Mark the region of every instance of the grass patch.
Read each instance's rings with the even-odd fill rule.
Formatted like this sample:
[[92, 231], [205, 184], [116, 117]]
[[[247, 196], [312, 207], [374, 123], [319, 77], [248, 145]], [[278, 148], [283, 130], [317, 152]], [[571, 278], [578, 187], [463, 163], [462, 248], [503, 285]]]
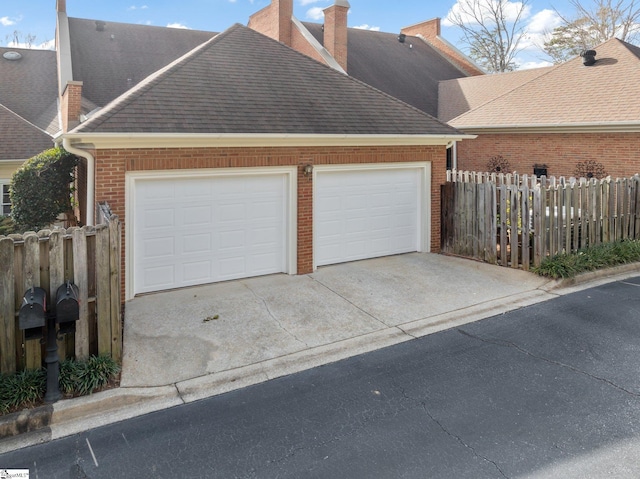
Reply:
[[622, 240], [622, 241], [611, 243], [606, 243], [577, 251], [579, 252], [568, 254], [560, 254], [553, 257], [544, 259], [539, 267], [533, 269], [534, 272], [542, 276], [550, 277], [555, 279], [564, 278], [570, 278], [580, 273], [591, 271], [633, 262], [640, 261], [640, 241], [636, 240]]
[[[67, 360], [60, 362], [59, 388], [66, 398], [85, 395], [101, 390], [115, 380], [121, 368], [110, 356], [92, 356], [88, 359], [83, 361]], [[45, 394], [46, 382], [46, 369], [23, 371], [13, 375], [0, 375], [0, 415], [35, 406], [41, 404]]]

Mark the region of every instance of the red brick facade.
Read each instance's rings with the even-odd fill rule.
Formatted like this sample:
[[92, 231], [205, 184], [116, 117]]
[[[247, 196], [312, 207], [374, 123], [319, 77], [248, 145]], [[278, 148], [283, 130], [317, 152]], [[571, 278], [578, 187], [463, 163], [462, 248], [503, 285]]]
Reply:
[[[325, 147], [253, 148], [196, 148], [175, 149], [167, 148], [145, 149], [103, 150], [95, 151], [96, 165], [96, 202], [107, 201], [113, 212], [120, 217], [123, 227], [122, 250], [122, 271], [125, 270], [125, 246], [124, 237], [126, 217], [125, 204], [125, 176], [126, 172], [180, 169], [265, 167], [272, 166], [298, 166], [297, 261], [298, 274], [310, 273], [313, 269], [313, 179], [302, 174], [304, 165], [354, 164], [412, 162], [431, 162], [431, 251], [436, 252], [440, 250], [440, 186], [445, 180], [445, 165], [446, 157], [445, 146], [401, 146], [397, 147]], [[121, 289], [124, 297], [124, 281]]]
[[493, 157], [500, 155], [509, 163], [510, 170], [523, 174], [533, 174], [534, 165], [547, 165], [548, 176], [576, 176], [576, 169], [579, 163], [590, 161], [602, 164], [607, 175], [614, 177], [628, 177], [640, 172], [640, 141], [637, 133], [562, 133], [552, 134], [548, 133], [538, 134], [484, 134], [480, 133], [476, 139], [458, 143], [458, 170], [487, 171], [487, 165]]
[[65, 89], [62, 94], [60, 107], [61, 111], [62, 129], [65, 133], [72, 129], [80, 123], [80, 117], [82, 110], [82, 89], [83, 83], [76, 81], [69, 81], [67, 84]]

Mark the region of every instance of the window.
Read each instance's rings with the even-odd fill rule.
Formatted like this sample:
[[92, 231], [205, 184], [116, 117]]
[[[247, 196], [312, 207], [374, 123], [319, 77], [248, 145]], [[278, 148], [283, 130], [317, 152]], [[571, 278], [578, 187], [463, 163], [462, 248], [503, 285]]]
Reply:
[[0, 180], [1, 195], [0, 202], [0, 215], [4, 215], [6, 216], [10, 214], [11, 210], [11, 205], [9, 191], [10, 186], [8, 181], [4, 180]]

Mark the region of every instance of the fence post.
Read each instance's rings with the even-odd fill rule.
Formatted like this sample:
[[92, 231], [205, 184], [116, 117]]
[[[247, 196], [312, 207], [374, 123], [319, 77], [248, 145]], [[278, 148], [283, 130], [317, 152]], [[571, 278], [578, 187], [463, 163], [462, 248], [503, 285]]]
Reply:
[[12, 374], [17, 370], [16, 357], [16, 321], [14, 305], [15, 305], [14, 250], [14, 241], [10, 238], [2, 237], [0, 240], [0, 326], [3, 332], [0, 336], [0, 373], [5, 374]]
[[76, 323], [75, 348], [76, 359], [84, 359], [88, 358], [90, 353], [89, 344], [88, 292], [88, 273], [86, 227], [82, 228], [72, 228], [73, 250], [73, 261], [74, 281], [79, 289], [79, 299], [80, 315], [79, 319]]

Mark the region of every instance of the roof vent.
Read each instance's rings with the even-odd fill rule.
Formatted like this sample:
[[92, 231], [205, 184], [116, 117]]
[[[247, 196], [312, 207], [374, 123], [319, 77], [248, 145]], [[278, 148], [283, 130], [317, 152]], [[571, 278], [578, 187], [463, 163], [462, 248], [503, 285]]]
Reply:
[[3, 58], [7, 60], [14, 61], [20, 60], [23, 56], [19, 53], [14, 51], [8, 51], [3, 54]]
[[591, 66], [595, 64], [596, 62], [595, 55], [596, 57], [596, 51], [594, 50], [584, 50], [580, 55], [583, 59], [583, 64], [586, 66]]
[[407, 34], [402, 33], [398, 35], [398, 41], [401, 43], [405, 43], [406, 35]]
[[96, 26], [96, 30], [101, 32], [104, 31], [106, 23], [106, 22], [97, 20], [99, 21], [95, 21]]

